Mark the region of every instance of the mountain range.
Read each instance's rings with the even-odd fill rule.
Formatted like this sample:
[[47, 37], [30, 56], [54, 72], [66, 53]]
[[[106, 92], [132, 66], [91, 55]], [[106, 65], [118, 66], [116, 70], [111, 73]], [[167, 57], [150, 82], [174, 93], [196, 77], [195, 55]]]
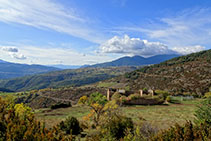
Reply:
[[123, 57], [113, 61], [109, 62], [102, 63], [98, 64], [85, 66], [86, 67], [100, 67], [98, 68], [105, 67], [109, 67], [126, 66], [140, 66], [144, 65], [157, 64], [162, 62], [173, 58], [176, 57], [181, 56], [177, 54], [164, 55], [166, 54], [162, 55], [158, 55], [146, 58], [140, 56], [136, 56], [130, 57], [129, 56]]
[[127, 57], [123, 57], [113, 61], [109, 62], [92, 65], [77, 66], [71, 65], [61, 65], [63, 64], [45, 66], [41, 65], [32, 65], [22, 64], [12, 63], [1, 60], [0, 61], [0, 79], [9, 79], [19, 77], [36, 74], [44, 73], [48, 72], [61, 70], [68, 69], [90, 68], [99, 68], [110, 67], [129, 66], [139, 66], [152, 64], [156, 64], [164, 61], [178, 56], [179, 55], [159, 55], [147, 58], [146, 58], [139, 56]]
[[[211, 50], [207, 50], [200, 52], [191, 54], [184, 56], [177, 57], [163, 62], [158, 64], [143, 66], [141, 68], [129, 66], [119, 67], [93, 67], [83, 68], [72, 70], [66, 70], [51, 72], [43, 74], [39, 74], [35, 75], [12, 79], [8, 80], [0, 81], [0, 86], [5, 89], [13, 91], [21, 91], [37, 89], [41, 89], [51, 87], [81, 86], [83, 85], [95, 83], [90, 87], [111, 87], [126, 88], [133, 91], [138, 91], [141, 89], [146, 88], [156, 90], [156, 89], [165, 90], [169, 91], [175, 94], [181, 94], [188, 93], [198, 95], [202, 95], [211, 89]], [[138, 60], [138, 56], [133, 57], [127, 57], [121, 58], [117, 61], [127, 59], [131, 59]], [[156, 61], [160, 57], [151, 57]], [[145, 60], [144, 58], [141, 59]]]
[[53, 67], [49, 67], [41, 65], [31, 65], [23, 64], [13, 63], [7, 62], [3, 60], [0, 60], [0, 79], [8, 79], [17, 77], [21, 77], [23, 76], [36, 74], [45, 73], [47, 72], [60, 70], [60, 69]]

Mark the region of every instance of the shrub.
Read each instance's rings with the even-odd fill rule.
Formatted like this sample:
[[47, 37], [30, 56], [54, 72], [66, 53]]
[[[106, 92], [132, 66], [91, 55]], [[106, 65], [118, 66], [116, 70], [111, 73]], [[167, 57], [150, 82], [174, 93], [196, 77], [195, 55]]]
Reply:
[[130, 96], [129, 94], [129, 99], [134, 100], [141, 98], [140, 97], [140, 95], [138, 94], [131, 94]]
[[60, 122], [59, 126], [61, 130], [62, 130], [67, 134], [71, 134], [76, 135], [80, 134], [82, 130], [80, 126], [79, 121], [74, 117], [69, 117], [65, 119], [65, 121]]
[[211, 92], [206, 92], [208, 93], [205, 93], [204, 97], [206, 98], [211, 97]]
[[169, 96], [167, 96], [166, 100], [167, 102], [171, 102], [171, 97]]
[[114, 138], [118, 140], [121, 138], [123, 138], [125, 135], [127, 130], [128, 130], [132, 131], [134, 127], [133, 128], [133, 123], [132, 119], [121, 115], [112, 115], [106, 123], [105, 123], [101, 126], [102, 132], [102, 134], [106, 134], [110, 135]]
[[119, 100], [122, 95], [120, 93], [116, 92], [112, 95], [111, 100]]
[[198, 108], [195, 113], [196, 118], [195, 122], [197, 123], [201, 123], [206, 122], [210, 124], [211, 124], [211, 97], [208, 97], [208, 98], [204, 100], [197, 106]]
[[79, 98], [81, 99], [78, 100], [78, 104], [85, 104], [87, 101], [88, 97], [87, 96], [83, 96]]
[[72, 106], [70, 102], [68, 103], [58, 103], [54, 105], [51, 106], [51, 110], [52, 109], [64, 108], [71, 107]]
[[201, 140], [205, 141], [210, 139], [211, 137], [211, 126], [205, 122], [206, 123], [202, 123], [199, 125], [193, 126], [192, 122], [188, 121], [190, 122], [185, 122], [187, 123], [183, 126], [179, 126], [181, 125], [177, 124], [173, 127], [167, 130], [165, 130], [152, 137], [151, 138], [152, 141], [164, 141], [172, 140], [183, 141]]
[[0, 97], [0, 140], [18, 140], [16, 141], [23, 140], [33, 140], [37, 141], [38, 140], [65, 140], [65, 138], [62, 132], [56, 127], [52, 129], [48, 130], [45, 128], [44, 124], [36, 120], [34, 115], [31, 111], [31, 109], [23, 104], [18, 104], [16, 105], [3, 101]]
[[101, 105], [105, 105], [107, 102], [107, 100], [105, 96], [100, 93], [96, 92], [97, 93], [92, 93], [89, 98], [88, 101], [88, 105], [90, 105], [96, 103]]
[[144, 94], [148, 93], [148, 89], [147, 88], [143, 88], [143, 93], [146, 93]]
[[169, 93], [167, 91], [159, 90], [155, 90], [155, 94], [159, 95], [164, 99], [162, 100], [166, 100], [167, 96], [169, 96]]
[[127, 97], [125, 96], [121, 96], [120, 99], [122, 103], [126, 102], [127, 101]]

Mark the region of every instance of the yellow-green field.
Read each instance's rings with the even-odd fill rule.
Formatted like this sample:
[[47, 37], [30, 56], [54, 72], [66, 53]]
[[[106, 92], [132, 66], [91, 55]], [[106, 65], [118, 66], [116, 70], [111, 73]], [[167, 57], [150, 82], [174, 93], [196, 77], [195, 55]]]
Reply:
[[[193, 121], [194, 119], [194, 112], [196, 108], [196, 104], [200, 101], [199, 99], [195, 99], [195, 100], [182, 101], [181, 104], [156, 105], [154, 106], [143, 106], [139, 105], [135, 106], [130, 106], [120, 107], [120, 109], [124, 115], [125, 115], [132, 118], [134, 122], [138, 122], [140, 118], [144, 119], [148, 122], [160, 129], [164, 129], [169, 127], [173, 125], [177, 122], [177, 123], [182, 124], [186, 121], [189, 120]], [[46, 123], [46, 127], [52, 127], [52, 126], [57, 124], [62, 120], [63, 120], [68, 116], [73, 116], [79, 119], [80, 120], [82, 120], [82, 117], [88, 114], [90, 109], [88, 107], [84, 106], [79, 106], [75, 105], [75, 106], [68, 108], [63, 108], [54, 110], [48, 109], [50, 108], [35, 110], [35, 114], [38, 120], [45, 121]]]

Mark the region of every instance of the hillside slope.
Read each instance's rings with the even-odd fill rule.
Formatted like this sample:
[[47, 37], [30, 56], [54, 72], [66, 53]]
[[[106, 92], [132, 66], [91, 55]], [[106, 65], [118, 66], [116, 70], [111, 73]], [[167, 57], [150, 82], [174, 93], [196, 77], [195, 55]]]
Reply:
[[112, 67], [110, 68], [87, 68], [71, 70], [66, 70], [53, 72], [42, 74], [29, 76], [8, 80], [0, 81], [0, 87], [14, 91], [22, 91], [36, 89], [41, 89], [49, 87], [73, 86], [80, 86], [86, 84], [94, 83], [103, 80], [116, 76], [121, 75], [127, 72], [133, 71], [134, 70], [138, 68], [134, 67]]
[[59, 69], [54, 67], [50, 67], [39, 65], [32, 65], [22, 64], [12, 63], [1, 60], [0, 61], [0, 79], [8, 79], [17, 77], [21, 77], [23, 76], [35, 74], [48, 72], [53, 71], [59, 70]]
[[175, 58], [156, 65], [148, 66], [142, 68], [138, 70], [131, 72], [119, 77], [106, 81], [106, 83], [119, 83], [116, 85], [129, 88], [137, 91], [144, 88], [167, 90], [173, 93], [186, 93], [186, 92], [200, 95], [210, 90], [211, 84], [211, 50], [195, 53], [185, 56]]

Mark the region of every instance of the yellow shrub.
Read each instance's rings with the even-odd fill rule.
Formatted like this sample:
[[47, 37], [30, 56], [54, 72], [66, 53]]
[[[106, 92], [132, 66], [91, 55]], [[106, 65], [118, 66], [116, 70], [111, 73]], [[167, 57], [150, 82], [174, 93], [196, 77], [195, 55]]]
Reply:
[[88, 98], [87, 96], [82, 96], [81, 98], [80, 96], [80, 100], [79, 98], [78, 104], [85, 104], [87, 102]]

